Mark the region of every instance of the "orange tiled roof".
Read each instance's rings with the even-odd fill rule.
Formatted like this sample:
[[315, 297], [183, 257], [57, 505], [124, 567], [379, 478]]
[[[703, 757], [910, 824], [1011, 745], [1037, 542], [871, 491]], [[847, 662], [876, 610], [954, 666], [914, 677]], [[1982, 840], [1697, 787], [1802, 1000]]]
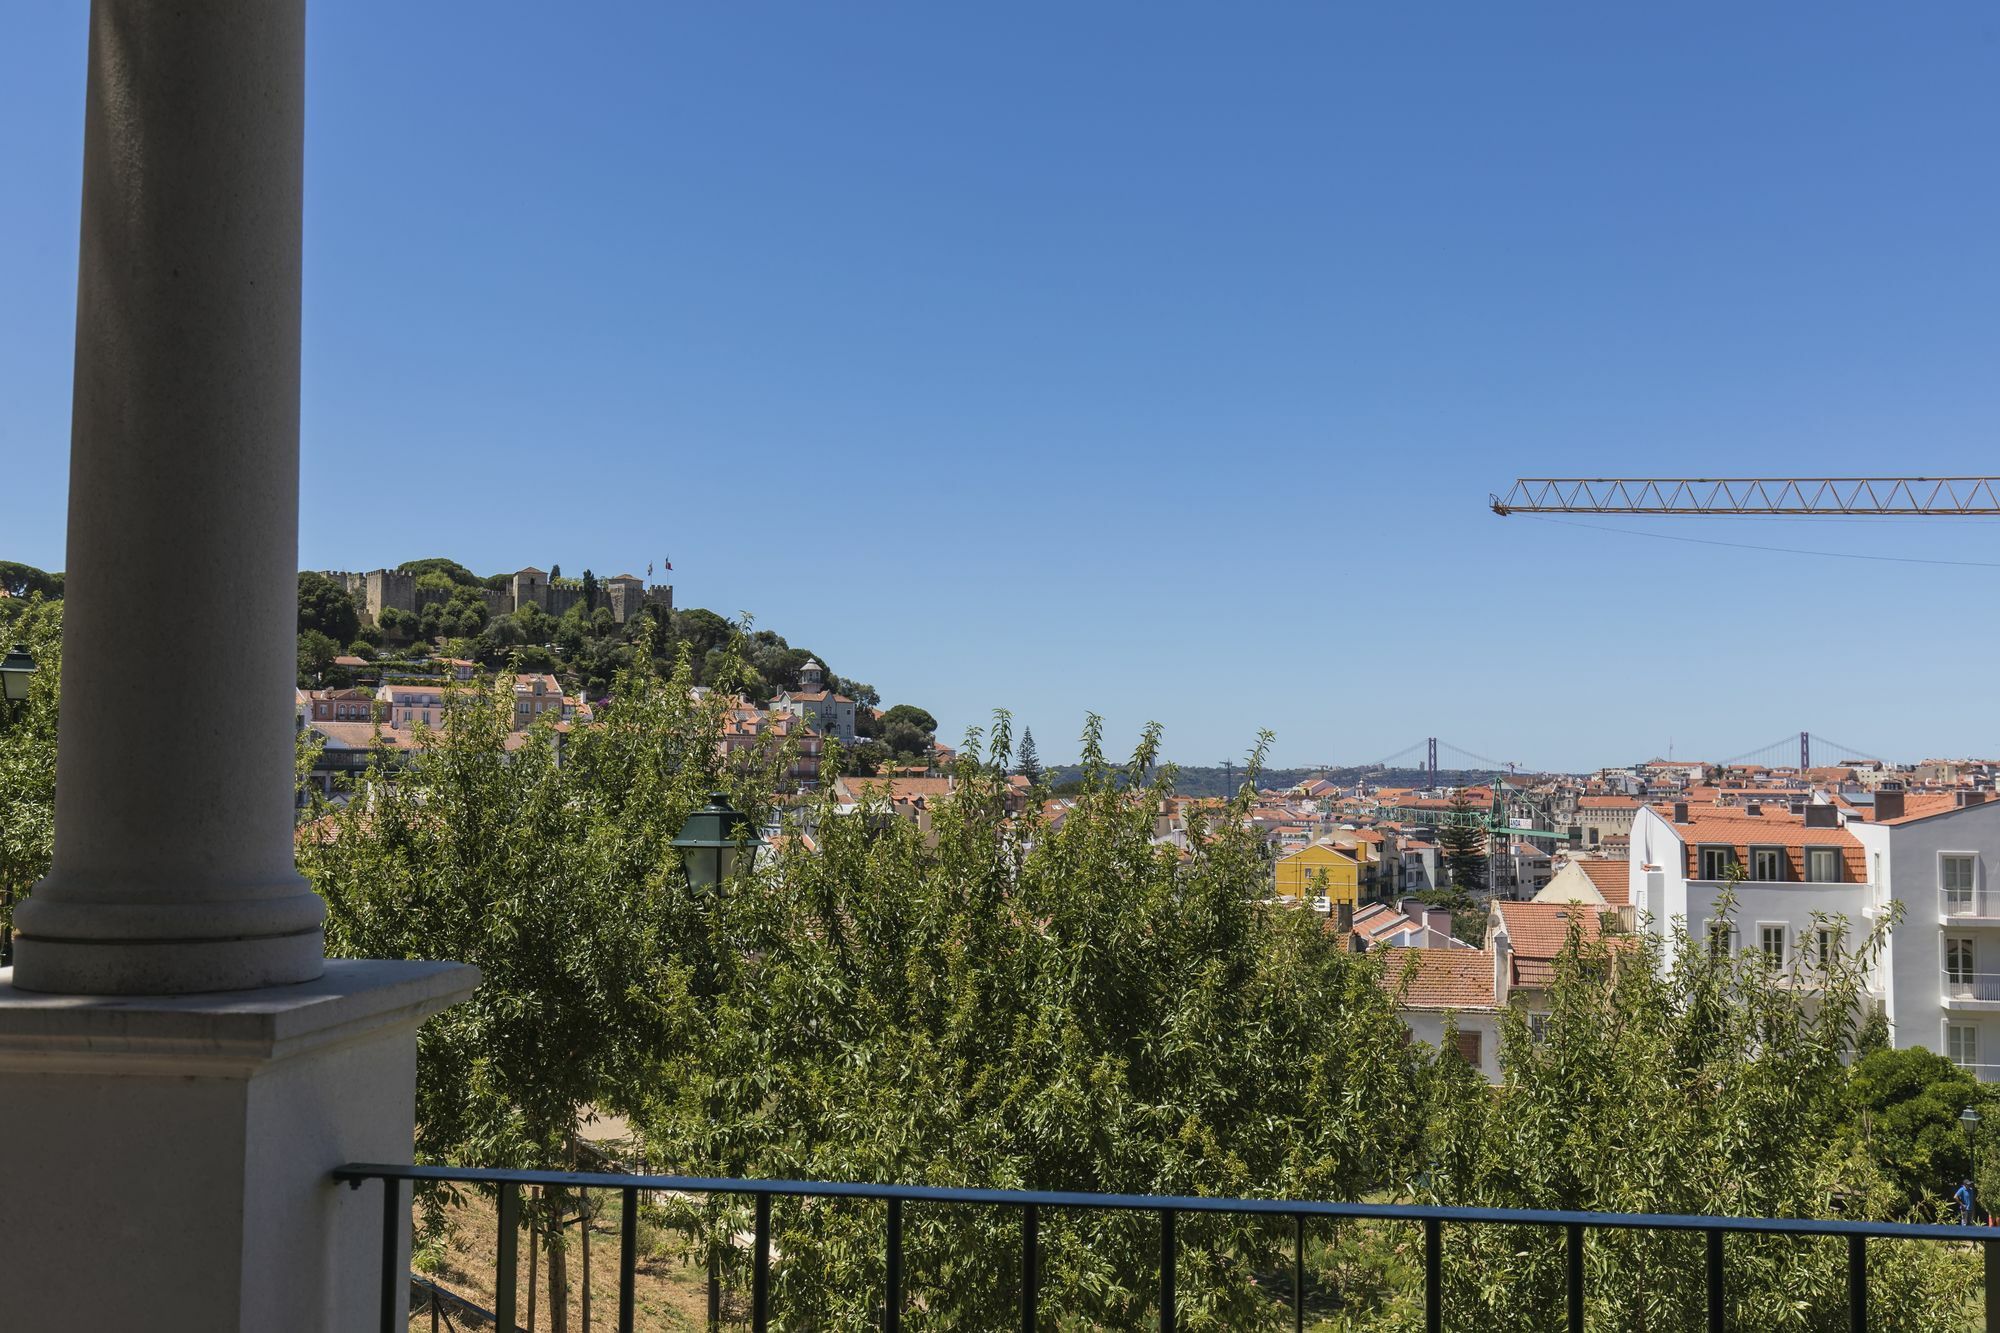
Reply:
[[1761, 815], [1751, 816], [1736, 808], [1691, 807], [1689, 823], [1673, 823], [1671, 809], [1659, 812], [1686, 845], [1688, 878], [1699, 878], [1699, 847], [1704, 846], [1731, 846], [1740, 862], [1748, 865], [1750, 847], [1776, 847], [1785, 851], [1789, 864], [1788, 879], [1793, 882], [1805, 881], [1804, 848], [1808, 846], [1832, 846], [1842, 850], [1846, 882], [1867, 883], [1868, 874], [1864, 850], [1857, 838], [1843, 827], [1806, 827], [1802, 815], [1794, 815], [1783, 805], [1764, 805]]
[[1488, 950], [1390, 947], [1381, 950], [1384, 960], [1381, 985], [1393, 994], [1401, 992], [1401, 1007], [1418, 1009], [1490, 1009], [1494, 1007], [1494, 957]]
[[1614, 906], [1623, 906], [1629, 904], [1629, 862], [1625, 860], [1586, 860], [1576, 862], [1608, 904]]
[[1577, 925], [1585, 941], [1596, 940], [1602, 931], [1598, 913], [1587, 904], [1502, 901], [1495, 902], [1513, 950], [1517, 956], [1533, 960], [1552, 960], [1560, 954], [1572, 925]]

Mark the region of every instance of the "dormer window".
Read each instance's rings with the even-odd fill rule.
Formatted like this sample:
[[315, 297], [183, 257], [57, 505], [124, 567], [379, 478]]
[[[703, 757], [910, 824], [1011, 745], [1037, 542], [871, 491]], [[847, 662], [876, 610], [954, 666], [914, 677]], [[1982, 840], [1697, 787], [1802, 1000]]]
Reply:
[[1750, 849], [1750, 879], [1757, 881], [1780, 881], [1786, 878], [1786, 859], [1784, 851], [1779, 848], [1760, 847]]
[[1704, 846], [1699, 849], [1699, 878], [1705, 880], [1722, 880], [1727, 878], [1736, 861], [1734, 848], [1726, 846]]
[[1827, 847], [1813, 847], [1806, 850], [1806, 877], [1809, 882], [1820, 883], [1835, 883], [1841, 881], [1842, 858], [1837, 848]]

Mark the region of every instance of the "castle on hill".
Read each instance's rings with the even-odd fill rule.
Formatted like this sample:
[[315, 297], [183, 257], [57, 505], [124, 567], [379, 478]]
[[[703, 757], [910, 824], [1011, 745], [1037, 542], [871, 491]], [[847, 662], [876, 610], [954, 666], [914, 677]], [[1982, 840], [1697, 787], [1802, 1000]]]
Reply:
[[[583, 599], [583, 583], [574, 579], [551, 579], [545, 571], [530, 567], [515, 572], [504, 589], [481, 589], [489, 615], [506, 615], [532, 604], [558, 618]], [[326, 576], [344, 588], [370, 621], [379, 621], [382, 611], [389, 608], [417, 614], [415, 586], [418, 575], [400, 570], [379, 569], [371, 572], [325, 571]], [[673, 585], [648, 585], [632, 574], [622, 574], [599, 581], [599, 604], [609, 608], [615, 621], [622, 625], [637, 615], [643, 606], [654, 605], [670, 612], [673, 608]]]

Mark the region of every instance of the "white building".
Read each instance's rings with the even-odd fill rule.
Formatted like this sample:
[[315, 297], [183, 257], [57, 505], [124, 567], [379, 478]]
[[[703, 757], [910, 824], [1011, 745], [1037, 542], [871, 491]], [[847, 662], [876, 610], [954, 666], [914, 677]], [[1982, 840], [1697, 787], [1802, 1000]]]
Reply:
[[[1628, 886], [1642, 927], [1664, 938], [1676, 922], [1685, 922], [1692, 938], [1763, 950], [1779, 963], [1810, 962], [1841, 928], [1850, 948], [1900, 903], [1886, 950], [1875, 966], [1871, 988], [1887, 1019], [1895, 1048], [1928, 1048], [1976, 1071], [1984, 1080], [2000, 1080], [2000, 897], [1988, 879], [2000, 862], [2000, 805], [1970, 791], [1910, 814], [1903, 794], [1883, 792], [1867, 822], [1833, 805], [1713, 807], [1642, 808], [1634, 822]], [[1723, 923], [1717, 905], [1732, 864], [1745, 868], [1732, 921]]]

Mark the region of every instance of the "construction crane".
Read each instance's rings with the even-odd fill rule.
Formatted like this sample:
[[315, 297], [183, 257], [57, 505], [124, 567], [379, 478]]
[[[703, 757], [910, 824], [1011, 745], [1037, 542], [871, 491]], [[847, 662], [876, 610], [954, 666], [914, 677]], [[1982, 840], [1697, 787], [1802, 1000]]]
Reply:
[[1736, 516], [1741, 515], [1869, 516], [1888, 515], [1949, 517], [2000, 516], [2000, 477], [1964, 477], [1629, 478], [1518, 478], [1504, 497], [1490, 495], [1491, 508], [1498, 515], [1525, 513]]

